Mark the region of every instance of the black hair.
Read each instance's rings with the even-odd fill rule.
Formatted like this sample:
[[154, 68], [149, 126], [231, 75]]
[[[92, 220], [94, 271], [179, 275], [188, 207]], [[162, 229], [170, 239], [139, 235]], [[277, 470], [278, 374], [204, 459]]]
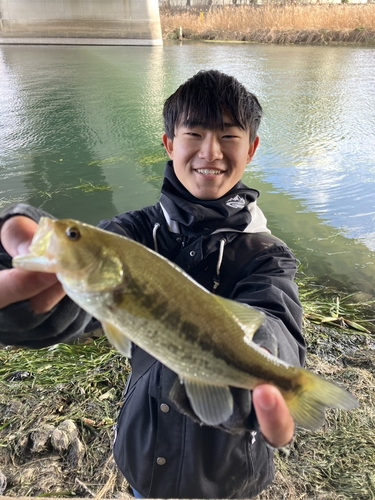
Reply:
[[163, 113], [165, 132], [168, 138], [173, 140], [176, 127], [182, 125], [190, 127], [199, 126], [209, 129], [224, 129], [223, 116], [224, 112], [228, 113], [235, 125], [249, 132], [250, 144], [255, 140], [262, 116], [262, 108], [256, 96], [250, 92], [235, 78], [216, 70], [200, 71], [179, 87], [164, 103]]

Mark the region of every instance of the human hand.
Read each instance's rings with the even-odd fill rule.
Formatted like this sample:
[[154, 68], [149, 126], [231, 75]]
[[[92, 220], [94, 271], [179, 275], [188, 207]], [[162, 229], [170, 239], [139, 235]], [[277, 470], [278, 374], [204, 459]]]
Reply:
[[[54, 274], [38, 272], [32, 272], [17, 268], [5, 270], [0, 271], [0, 309], [17, 302], [28, 299], [31, 308], [35, 314], [42, 314], [51, 310], [65, 295], [61, 285]], [[22, 216], [16, 216], [9, 219], [3, 224], [0, 234], [0, 240], [5, 250], [11, 257], [27, 254], [30, 243], [38, 226], [38, 224], [29, 218]]]
[[252, 399], [260, 429], [266, 441], [274, 448], [279, 448], [287, 445], [292, 439], [294, 432], [294, 423], [284, 399], [279, 390], [273, 385], [263, 384], [256, 387], [253, 391]]

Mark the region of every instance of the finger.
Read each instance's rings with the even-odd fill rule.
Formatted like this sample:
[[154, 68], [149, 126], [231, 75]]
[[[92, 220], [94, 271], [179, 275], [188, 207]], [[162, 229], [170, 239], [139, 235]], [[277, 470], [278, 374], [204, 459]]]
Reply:
[[58, 304], [65, 295], [66, 295], [59, 281], [51, 287], [45, 290], [39, 294], [34, 297], [30, 299], [29, 303], [31, 308], [35, 314], [43, 314], [49, 311]]
[[[54, 290], [51, 297], [53, 303], [57, 295], [53, 287], [58, 283], [56, 276], [52, 274], [24, 271], [26, 270], [12, 268], [14, 269], [2, 270], [0, 273], [0, 308], [6, 307], [10, 304], [35, 297], [42, 292], [46, 292], [47, 296], [50, 289]], [[39, 299], [35, 299], [37, 304]]]
[[276, 448], [284, 446], [290, 442], [293, 436], [294, 430], [294, 423], [284, 399], [278, 389], [271, 385], [264, 384], [255, 388], [253, 392], [253, 401], [258, 421], [262, 434], [270, 445]]
[[[20, 269], [1, 270], [0, 277], [0, 309], [13, 303], [30, 299], [29, 305], [35, 314], [42, 314], [52, 309], [65, 295], [61, 285], [54, 274], [35, 272], [31, 272]], [[38, 224], [29, 218], [22, 216], [16, 216], [6, 221], [1, 229], [1, 241], [4, 248], [10, 256], [22, 255], [28, 253], [28, 249], [37, 228]]]
[[16, 216], [7, 220], [3, 225], [1, 229], [1, 243], [8, 254], [13, 257], [17, 255], [22, 255], [28, 253], [28, 248], [38, 226], [37, 223], [27, 217], [21, 216]]

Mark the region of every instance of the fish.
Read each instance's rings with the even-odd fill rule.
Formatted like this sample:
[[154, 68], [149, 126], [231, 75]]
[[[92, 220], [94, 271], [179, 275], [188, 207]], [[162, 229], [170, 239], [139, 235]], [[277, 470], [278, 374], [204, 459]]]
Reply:
[[55, 273], [67, 295], [83, 309], [100, 321], [110, 343], [126, 357], [130, 357], [133, 342], [178, 375], [194, 411], [204, 424], [213, 426], [227, 421], [234, 411], [231, 387], [252, 390], [260, 384], [272, 384], [280, 390], [295, 422], [306, 429], [315, 430], [323, 425], [326, 408], [353, 409], [359, 404], [356, 398], [338, 385], [306, 369], [289, 365], [258, 346], [253, 340], [254, 335], [264, 322], [265, 313], [248, 305], [213, 294], [199, 284], [177, 265], [145, 246], [129, 238], [109, 232], [75, 220], [42, 217], [27, 254], [13, 258], [13, 266], [27, 270]]

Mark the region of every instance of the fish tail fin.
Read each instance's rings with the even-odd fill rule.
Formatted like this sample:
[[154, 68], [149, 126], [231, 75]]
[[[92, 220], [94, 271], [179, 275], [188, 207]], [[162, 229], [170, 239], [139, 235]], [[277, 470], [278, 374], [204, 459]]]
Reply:
[[296, 423], [305, 428], [311, 430], [315, 430], [323, 425], [325, 416], [325, 408], [335, 408], [348, 410], [356, 408], [359, 405], [357, 399], [344, 389], [332, 382], [326, 380], [306, 370], [302, 370], [295, 390], [287, 393], [283, 394], [288, 407], [291, 414]]

